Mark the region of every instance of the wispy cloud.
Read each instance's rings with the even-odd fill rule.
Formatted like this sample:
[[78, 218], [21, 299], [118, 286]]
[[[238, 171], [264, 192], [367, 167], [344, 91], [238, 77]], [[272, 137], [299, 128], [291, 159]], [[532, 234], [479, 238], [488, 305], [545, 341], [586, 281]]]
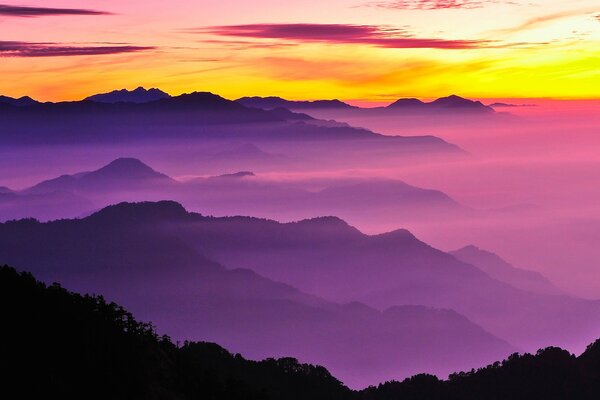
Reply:
[[80, 15], [112, 15], [112, 13], [101, 11], [85, 9], [58, 8], [44, 7], [15, 6], [13, 5], [0, 4], [0, 16], [11, 17], [30, 17], [53, 16]]
[[317, 42], [335, 44], [362, 44], [385, 48], [424, 48], [447, 49], [469, 49], [485, 47], [491, 42], [483, 40], [453, 40], [434, 38], [421, 38], [412, 36], [409, 32], [403, 29], [374, 25], [322, 24], [260, 24], [216, 26], [192, 29], [191, 32], [223, 36], [262, 39], [277, 39], [298, 42]]
[[395, 9], [428, 10], [453, 9], [474, 9], [483, 7], [490, 4], [517, 4], [511, 1], [497, 0], [392, 0], [388, 1], [377, 1], [366, 4], [368, 5], [382, 8]]
[[588, 9], [580, 9], [576, 10], [569, 10], [561, 12], [543, 15], [541, 16], [529, 19], [515, 26], [509, 28], [493, 31], [496, 33], [513, 33], [527, 30], [539, 27], [554, 21], [572, 17], [589, 15], [589, 14], [594, 12], [594, 10]]
[[11, 41], [0, 41], [0, 57], [46, 57], [79, 56], [102, 55], [128, 53], [145, 51], [155, 49], [155, 47], [145, 46], [122, 45], [114, 46], [84, 46], [55, 43], [42, 43]]

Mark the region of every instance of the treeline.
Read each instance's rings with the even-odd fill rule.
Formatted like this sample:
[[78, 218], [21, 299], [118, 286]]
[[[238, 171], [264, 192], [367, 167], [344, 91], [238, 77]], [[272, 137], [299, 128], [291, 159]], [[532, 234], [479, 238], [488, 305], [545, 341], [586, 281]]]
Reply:
[[0, 385], [4, 393], [15, 393], [13, 398], [84, 399], [172, 399], [257, 400], [261, 399], [288, 400], [304, 399], [309, 400], [445, 400], [596, 399], [600, 398], [600, 340], [578, 358], [559, 348], [542, 349], [535, 355], [513, 355], [509, 359], [478, 370], [455, 374], [445, 381], [429, 375], [419, 375], [400, 382], [390, 382], [360, 391], [351, 391], [335, 378], [323, 367], [303, 364], [292, 358], [272, 359], [256, 362], [230, 353], [216, 344], [187, 342], [182, 345], [174, 344], [167, 336], [158, 336], [150, 324], [139, 322], [128, 312], [116, 304], [107, 302], [100, 296], [81, 295], [69, 292], [58, 285], [46, 286], [27, 273], [19, 273], [11, 267], [0, 267]]

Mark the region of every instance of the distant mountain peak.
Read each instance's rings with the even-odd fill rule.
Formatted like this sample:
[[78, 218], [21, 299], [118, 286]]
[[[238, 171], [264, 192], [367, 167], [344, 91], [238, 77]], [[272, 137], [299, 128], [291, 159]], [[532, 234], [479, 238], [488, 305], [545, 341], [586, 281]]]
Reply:
[[140, 86], [133, 90], [122, 89], [90, 96], [83, 100], [105, 103], [117, 103], [121, 102], [130, 103], [145, 103], [159, 100], [169, 98], [170, 95], [157, 88], [146, 89]]
[[338, 99], [316, 100], [302, 100], [298, 101], [285, 99], [280, 97], [272, 96], [264, 97], [255, 96], [251, 97], [243, 97], [235, 101], [247, 107], [266, 109], [284, 108], [293, 110], [302, 109], [321, 109], [344, 108], [354, 108], [354, 107]]
[[228, 100], [218, 95], [211, 92], [207, 92], [195, 91], [197, 92], [185, 93], [168, 99], [169, 104], [184, 109], [188, 107], [198, 108], [197, 107], [216, 110], [244, 110], [245, 106], [230, 100]]
[[402, 98], [387, 106], [387, 107], [391, 108], [410, 107], [421, 107], [425, 105], [426, 103], [418, 99], [414, 98]]
[[544, 276], [538, 272], [515, 267], [495, 253], [485, 250], [472, 244], [448, 253], [461, 261], [473, 265], [487, 274], [494, 278], [507, 283], [515, 287], [538, 293], [549, 294], [557, 294], [562, 292], [556, 287]]
[[432, 106], [440, 107], [445, 108], [455, 108], [472, 109], [476, 109], [494, 111], [490, 107], [486, 106], [479, 101], [470, 100], [454, 94], [449, 96], [440, 98], [428, 104]]
[[125, 157], [116, 159], [99, 169], [84, 175], [86, 178], [97, 177], [101, 177], [121, 179], [171, 179], [166, 175], [158, 172], [153, 169], [138, 159]]

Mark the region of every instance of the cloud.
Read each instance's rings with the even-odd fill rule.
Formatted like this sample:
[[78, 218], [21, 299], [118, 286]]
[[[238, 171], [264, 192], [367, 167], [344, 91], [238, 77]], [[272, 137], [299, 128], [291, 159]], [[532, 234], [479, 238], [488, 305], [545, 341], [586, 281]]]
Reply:
[[101, 11], [84, 9], [55, 8], [43, 7], [16, 6], [10, 5], [0, 4], [0, 16], [17, 17], [29, 17], [52, 16], [79, 15], [111, 15], [111, 13]]
[[368, 3], [368, 5], [382, 8], [397, 9], [426, 10], [453, 9], [470, 9], [481, 8], [488, 4], [507, 3], [513, 4], [512, 2], [508, 2], [493, 0], [397, 0], [393, 1], [385, 1]]
[[155, 49], [155, 47], [143, 46], [122, 45], [114, 46], [79, 46], [55, 43], [38, 43], [14, 41], [0, 41], [0, 57], [46, 57], [77, 56], [102, 55], [128, 53], [145, 51]]
[[590, 14], [594, 11], [590, 9], [579, 9], [577, 10], [571, 10], [550, 14], [544, 15], [537, 17], [529, 19], [520, 24], [513, 27], [494, 31], [494, 32], [499, 33], [513, 33], [535, 28], [543, 25], [550, 22], [562, 19]]
[[260, 24], [216, 26], [192, 29], [191, 32], [222, 36], [264, 39], [276, 39], [300, 42], [315, 42], [335, 44], [362, 44], [385, 48], [424, 48], [447, 49], [469, 49], [485, 47], [491, 42], [482, 40], [451, 40], [435, 38], [423, 38], [413, 37], [407, 30], [375, 25], [320, 24], [299, 24]]

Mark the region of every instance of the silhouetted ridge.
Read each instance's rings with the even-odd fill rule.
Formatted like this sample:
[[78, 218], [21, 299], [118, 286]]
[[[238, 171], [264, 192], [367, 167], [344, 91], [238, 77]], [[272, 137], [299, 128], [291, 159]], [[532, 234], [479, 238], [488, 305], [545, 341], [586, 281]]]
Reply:
[[414, 98], [404, 98], [398, 100], [391, 104], [386, 107], [391, 108], [395, 108], [408, 107], [406, 108], [420, 107], [424, 106], [426, 103], [418, 99]]
[[18, 393], [19, 398], [102, 399], [168, 399], [189, 400], [202, 398], [220, 400], [274, 399], [345, 399], [352, 393], [322, 367], [303, 364], [292, 358], [270, 359], [258, 362], [246, 360], [239, 355], [234, 355], [216, 344], [186, 342], [179, 348], [166, 336], [158, 336], [151, 324], [137, 322], [133, 315], [115, 303], [108, 303], [101, 297], [75, 294], [67, 291], [56, 284], [47, 286], [26, 273], [17, 273], [14, 269], [0, 266], [0, 309], [3, 319], [3, 328], [0, 334], [0, 369], [5, 393]]
[[380, 242], [390, 241], [390, 243], [397, 244], [400, 242], [415, 242], [424, 243], [419, 241], [409, 230], [405, 229], [398, 229], [396, 230], [377, 235], [373, 236], [375, 238]]
[[443, 108], [448, 108], [477, 109], [493, 111], [493, 109], [489, 108], [479, 101], [475, 101], [463, 98], [459, 96], [455, 95], [451, 95], [451, 96], [440, 98], [428, 104], [432, 106]]
[[530, 291], [543, 294], [561, 294], [561, 290], [552, 284], [548, 279], [538, 272], [515, 267], [494, 253], [481, 249], [473, 245], [470, 245], [448, 253], [461, 261], [471, 264], [475, 266], [494, 278], [519, 288]]
[[25, 190], [24, 192], [38, 194], [59, 191], [102, 191], [118, 189], [125, 190], [146, 185], [163, 184], [173, 184], [177, 182], [166, 175], [156, 171], [139, 160], [134, 158], [119, 158], [96, 170], [88, 172], [81, 172], [71, 175], [63, 175], [59, 177], [41, 182]]
[[120, 179], [126, 178], [129, 179], [142, 179], [167, 178], [167, 176], [156, 171], [138, 159], [132, 158], [119, 158], [100, 168], [92, 172], [85, 174], [86, 178], [96, 177]]
[[12, 106], [21, 107], [32, 106], [30, 105], [38, 104], [38, 101], [35, 100], [28, 96], [24, 96], [19, 98], [14, 98], [6, 96], [0, 95], [0, 104], [7, 104]]
[[170, 97], [170, 95], [156, 88], [146, 89], [142, 87], [139, 87], [130, 91], [126, 89], [116, 90], [107, 93], [103, 93], [90, 96], [84, 99], [86, 101], [91, 101], [105, 103], [118, 103], [122, 102], [127, 103], [146, 103]]
[[84, 219], [90, 221], [115, 221], [119, 222], [132, 221], [138, 221], [144, 223], [150, 223], [162, 220], [169, 221], [186, 220], [200, 215], [198, 214], [188, 213], [182, 205], [174, 201], [165, 201], [154, 202], [140, 202], [136, 203], [124, 202], [106, 207], [99, 211]]
[[98, 296], [81, 295], [67, 291], [57, 284], [46, 286], [27, 273], [18, 273], [12, 267], [0, 267], [0, 312], [3, 317], [3, 328], [0, 332], [0, 373], [3, 379], [3, 390], [19, 394], [19, 398], [38, 398], [85, 399], [171, 399], [188, 400], [204, 398], [218, 400], [278, 399], [301, 400], [533, 400], [595, 400], [600, 397], [600, 341], [591, 344], [581, 356], [577, 357], [555, 346], [540, 350], [536, 354], [512, 355], [507, 359], [476, 370], [451, 374], [448, 380], [441, 380], [431, 375], [416, 375], [401, 382], [391, 381], [359, 391], [351, 391], [344, 386], [323, 367], [303, 364], [292, 358], [269, 359], [262, 361], [247, 361], [238, 354], [233, 355], [217, 344], [185, 342], [182, 346], [174, 345], [168, 336], [158, 336], [151, 324], [139, 322], [127, 310]]
[[247, 107], [250, 107], [264, 109], [273, 109], [282, 108], [295, 110], [304, 109], [345, 109], [354, 108], [354, 107], [337, 99], [329, 100], [299, 101], [294, 101], [272, 96], [268, 97], [260, 97], [257, 96], [253, 97], [243, 97], [235, 101]]
[[243, 110], [247, 108], [235, 102], [226, 99], [218, 95], [208, 92], [193, 92], [176, 96], [166, 99], [158, 100], [152, 104], [166, 106], [173, 108], [177, 107], [177, 109], [184, 110], [192, 108], [218, 111], [221, 110]]
[[307, 219], [302, 220], [292, 223], [298, 226], [315, 227], [325, 227], [325, 226], [344, 230], [359, 231], [347, 223], [347, 222], [340, 218], [335, 216], [323, 216]]

